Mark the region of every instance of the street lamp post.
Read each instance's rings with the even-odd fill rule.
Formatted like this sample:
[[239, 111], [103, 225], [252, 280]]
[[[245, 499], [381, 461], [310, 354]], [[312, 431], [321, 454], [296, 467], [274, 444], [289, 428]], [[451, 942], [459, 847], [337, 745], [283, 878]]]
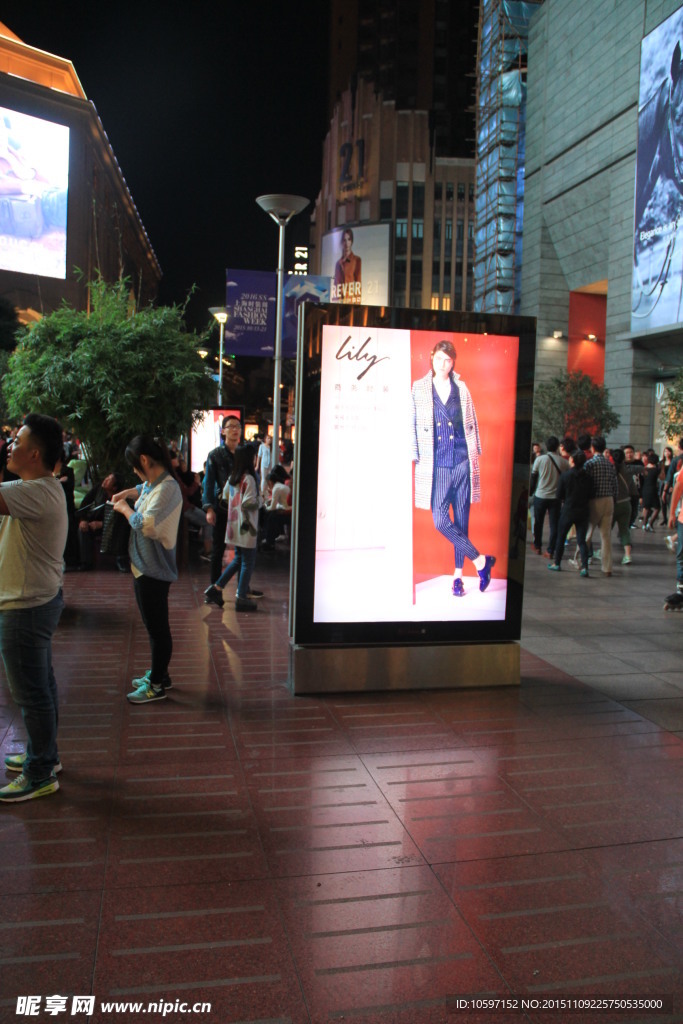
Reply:
[[219, 348], [219, 362], [218, 385], [218, 405], [222, 407], [222, 390], [223, 368], [224, 344], [225, 325], [228, 317], [228, 310], [224, 307], [210, 307], [209, 311], [218, 322], [220, 327]]
[[257, 197], [256, 202], [279, 226], [279, 242], [277, 280], [276, 323], [274, 361], [273, 428], [273, 440], [271, 462], [273, 466], [278, 465], [280, 456], [279, 442], [280, 438], [280, 386], [281, 380], [283, 300], [284, 276], [284, 248], [285, 228], [288, 222], [308, 205], [309, 200], [301, 196], [282, 194], [271, 194]]

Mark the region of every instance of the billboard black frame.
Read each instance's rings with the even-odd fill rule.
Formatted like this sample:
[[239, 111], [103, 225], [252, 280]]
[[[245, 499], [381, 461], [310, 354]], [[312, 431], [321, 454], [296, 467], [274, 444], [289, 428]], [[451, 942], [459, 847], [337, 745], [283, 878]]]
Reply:
[[295, 517], [293, 525], [290, 635], [297, 646], [384, 646], [506, 642], [520, 639], [524, 572], [525, 544], [520, 557], [510, 557], [505, 620], [460, 621], [314, 622], [314, 599], [320, 412], [322, 330], [327, 325], [441, 332], [513, 336], [519, 338], [519, 354], [517, 366], [514, 465], [523, 467], [524, 480], [513, 476], [509, 514], [511, 531], [521, 486], [528, 486], [536, 341], [536, 322], [534, 318], [470, 312], [451, 312], [354, 305], [331, 304], [316, 306], [305, 304], [300, 324], [297, 381], [297, 443], [295, 447]]

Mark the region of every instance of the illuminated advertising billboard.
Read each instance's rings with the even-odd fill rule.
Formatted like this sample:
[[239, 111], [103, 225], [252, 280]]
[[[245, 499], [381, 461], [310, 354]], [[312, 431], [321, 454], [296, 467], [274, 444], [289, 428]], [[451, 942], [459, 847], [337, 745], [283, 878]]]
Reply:
[[69, 160], [69, 128], [0, 106], [0, 270], [64, 279], [66, 275], [67, 207]]
[[354, 309], [344, 314], [331, 305], [304, 311], [304, 358], [300, 367], [297, 464], [299, 503], [296, 550], [296, 606], [293, 635], [296, 643], [493, 642], [520, 638], [524, 548], [528, 478], [527, 458], [520, 459], [515, 479], [515, 454], [529, 449], [535, 330], [533, 319], [463, 313], [430, 315], [426, 311]]
[[[274, 357], [277, 287], [277, 277], [276, 273], [250, 270], [226, 270], [226, 305], [229, 315], [225, 333], [225, 350], [230, 354], [250, 355], [264, 357]], [[318, 304], [330, 301], [330, 278], [311, 275], [291, 274], [284, 281], [283, 302], [282, 357], [296, 359], [297, 339], [298, 308], [304, 301]]]
[[638, 117], [638, 142], [636, 168], [631, 330], [635, 332], [680, 323], [683, 319], [683, 239], [679, 234], [683, 219], [683, 55], [681, 47], [683, 38], [683, 7], [642, 39]]
[[321, 274], [332, 278], [331, 293], [332, 302], [356, 305], [386, 306], [389, 302], [390, 224], [338, 228], [322, 238]]

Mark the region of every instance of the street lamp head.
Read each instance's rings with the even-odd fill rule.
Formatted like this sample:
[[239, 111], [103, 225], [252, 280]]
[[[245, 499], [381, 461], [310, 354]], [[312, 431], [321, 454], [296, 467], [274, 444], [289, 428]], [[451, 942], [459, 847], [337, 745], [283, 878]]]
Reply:
[[277, 224], [282, 226], [286, 225], [293, 216], [301, 212], [309, 203], [308, 199], [301, 196], [285, 194], [269, 194], [257, 197], [256, 202]]
[[227, 322], [228, 316], [228, 310], [223, 307], [210, 307], [209, 311], [219, 323], [223, 325]]

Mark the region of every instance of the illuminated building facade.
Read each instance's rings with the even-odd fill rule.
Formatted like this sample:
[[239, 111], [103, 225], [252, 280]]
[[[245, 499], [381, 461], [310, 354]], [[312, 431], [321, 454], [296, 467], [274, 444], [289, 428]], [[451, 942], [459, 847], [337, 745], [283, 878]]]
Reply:
[[161, 269], [94, 105], [88, 100], [71, 62], [28, 46], [0, 22], [0, 294], [15, 306], [22, 322], [30, 322], [58, 307], [63, 300], [78, 309], [88, 309], [87, 282], [100, 273], [106, 281], [130, 277], [132, 298], [143, 305], [155, 298], [161, 277]]

